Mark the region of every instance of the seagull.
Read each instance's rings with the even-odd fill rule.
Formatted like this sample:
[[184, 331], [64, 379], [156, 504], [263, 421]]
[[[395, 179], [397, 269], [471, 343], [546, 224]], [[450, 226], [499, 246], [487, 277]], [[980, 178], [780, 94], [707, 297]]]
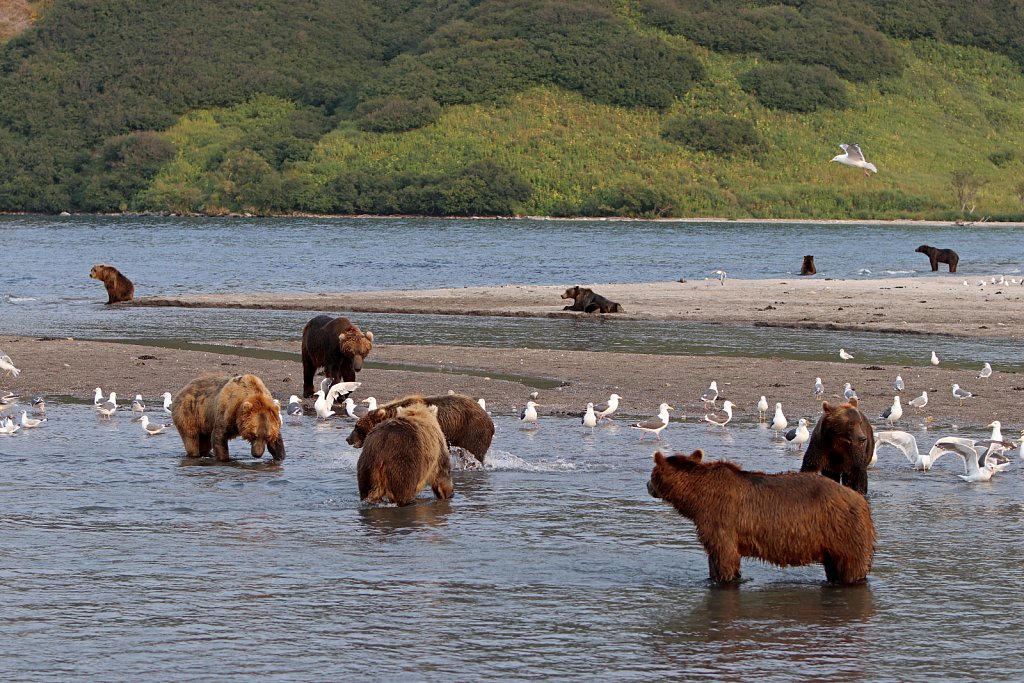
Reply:
[[1004, 441], [1001, 431], [1001, 422], [998, 420], [994, 420], [987, 426], [992, 428], [992, 432], [990, 438], [991, 441], [1001, 442]]
[[131, 411], [133, 415], [137, 412], [141, 414], [145, 411], [145, 406], [141, 394], [136, 394], [136, 395], [131, 404]]
[[764, 395], [762, 395], [759, 400], [757, 406], [759, 413], [759, 423], [763, 423], [766, 419], [766, 415], [769, 405]]
[[802, 449], [803, 445], [809, 440], [810, 434], [807, 425], [807, 420], [804, 418], [800, 418], [797, 427], [787, 431], [784, 436], [787, 442], [794, 443], [798, 445], [798, 450]]
[[661, 403], [659, 409], [658, 415], [630, 425], [631, 427], [646, 432], [640, 436], [642, 441], [647, 433], [654, 433], [660, 442], [660, 433], [667, 425], [669, 421], [668, 411], [675, 409], [667, 403]]
[[924, 409], [928, 402], [927, 392], [923, 390], [921, 396], [910, 400], [908, 404], [918, 410], [919, 412]]
[[592, 402], [588, 402], [586, 411], [583, 416], [581, 422], [582, 426], [591, 428], [592, 433], [597, 423], [597, 417], [595, 413], [594, 405]]
[[[317, 418], [322, 420], [326, 420], [336, 413], [331, 409], [333, 401], [329, 401], [326, 397], [323, 390], [316, 390], [315, 394], [317, 397], [314, 403], [314, 407], [316, 412]], [[352, 400], [350, 399], [346, 399], [346, 406]]]
[[781, 401], [775, 404], [775, 411], [771, 427], [777, 434], [787, 428], [788, 422], [783, 414]]
[[116, 400], [116, 393], [111, 391], [108, 400], [104, 402], [95, 405], [95, 409], [103, 416], [109, 419], [114, 413], [118, 407]]
[[303, 413], [303, 405], [297, 395], [291, 395], [289, 398], [289, 403], [287, 409], [287, 414], [290, 416], [301, 416]]
[[992, 375], [992, 369], [990, 363], [986, 362], [983, 367], [976, 378], [980, 379], [986, 379]]
[[842, 348], [839, 351], [839, 357], [843, 360], [849, 360], [854, 358], [854, 356], [846, 351]]
[[165, 411], [169, 414], [171, 413], [171, 407], [173, 400], [173, 395], [169, 392], [165, 392], [162, 394], [163, 402], [163, 406]]
[[896, 395], [891, 406], [885, 409], [880, 416], [883, 419], [888, 420], [890, 426], [894, 426], [895, 421], [899, 420], [903, 416], [903, 411], [899, 395]]
[[7, 375], [17, 378], [21, 371], [21, 370], [15, 367], [11, 358], [7, 355], [0, 352], [0, 370], [5, 371]]
[[[331, 385], [329, 389], [324, 389], [324, 382], [321, 383], [321, 388], [330, 402], [331, 407], [339, 399], [347, 398], [353, 392], [361, 386], [361, 382], [349, 382], [343, 381]], [[376, 403], [374, 402], [372, 410], [376, 408]]]
[[278, 410], [279, 423], [283, 424], [283, 415], [280, 400], [274, 398], [273, 403]]
[[532, 423], [535, 427], [539, 428], [538, 418], [538, 414], [536, 410], [537, 403], [531, 399], [526, 404], [524, 408], [521, 412], [519, 418], [524, 425]]
[[46, 410], [46, 406], [44, 397], [42, 395], [38, 395], [32, 398], [32, 404], [35, 414], [45, 414]]
[[704, 392], [700, 398], [705, 404], [705, 408], [709, 402], [714, 406], [718, 396], [717, 381], [712, 381], [708, 389]]
[[18, 396], [9, 391], [3, 394], [0, 398], [0, 410], [6, 409], [8, 407], [17, 403]]
[[[951, 450], [933, 447], [929, 453], [925, 454], [920, 452], [915, 437], [908, 432], [897, 430], [882, 430], [876, 432], [873, 459], [876, 459], [879, 448], [883, 446], [891, 446], [899, 449], [915, 469], [921, 471], [929, 471], [937, 459]], [[945, 437], [949, 439], [956, 439], [959, 437]]]
[[865, 176], [869, 176], [871, 172], [877, 173], [877, 168], [872, 164], [866, 161], [858, 144], [844, 144], [840, 143], [840, 148], [844, 150], [844, 154], [833, 157], [830, 161], [840, 163], [846, 165], [863, 169]]
[[104, 395], [102, 390], [100, 387], [96, 387], [94, 391], [94, 405], [98, 405], [102, 403]]
[[958, 384], [954, 383], [952, 386], [952, 394], [954, 398], [959, 400], [961, 407], [964, 399], [970, 398], [974, 395], [972, 393], [966, 390], [960, 388]]
[[719, 280], [721, 285], [724, 286], [725, 281], [727, 277], [727, 272], [723, 270], [719, 269], [711, 272], [712, 274], [717, 276]]
[[594, 409], [598, 420], [608, 418], [606, 419], [612, 420], [611, 416], [618, 408], [619, 402], [622, 397], [615, 393], [611, 393], [607, 402], [595, 404]]
[[935, 352], [933, 350], [931, 353], [931, 357], [930, 361], [933, 366], [935, 366], [939, 365], [939, 360]]
[[1020, 458], [1024, 459], [1024, 429], [1021, 430], [1020, 440], [1019, 453], [1018, 453]]
[[937, 459], [939, 451], [956, 453], [963, 460], [965, 467], [965, 475], [956, 475], [968, 482], [977, 482], [990, 481], [994, 474], [1003, 470], [1011, 463], [1007, 462], [1000, 463], [986, 452], [981, 462], [973, 441], [968, 439], [960, 439], [956, 437], [945, 437], [938, 440], [929, 453], [935, 453]]
[[369, 411], [368, 408], [360, 405], [356, 405], [353, 399], [349, 397], [344, 399], [343, 404], [347, 416], [354, 419], [359, 419]]
[[895, 391], [900, 392], [905, 391], [905, 384], [903, 378], [898, 374], [895, 379], [894, 386]]
[[143, 429], [147, 435], [155, 435], [164, 432], [167, 428], [167, 424], [150, 423], [148, 415], [143, 414], [138, 420], [140, 421]]
[[490, 415], [490, 411], [487, 410], [486, 402], [484, 398], [480, 397], [477, 401], [481, 408], [485, 412], [489, 415]]
[[377, 410], [378, 404], [376, 398], [372, 396], [362, 400], [361, 402], [367, 403], [367, 412], [371, 412]]
[[27, 411], [22, 411], [21, 426], [25, 428], [34, 428], [38, 427], [41, 423], [46, 421], [46, 418], [37, 419], [33, 419], [28, 417]]
[[852, 389], [851, 383], [847, 382], [844, 387], [844, 398], [847, 402], [852, 399], [858, 398], [856, 392]]
[[824, 393], [824, 387], [820, 377], [815, 377], [815, 383], [813, 389], [813, 393], [814, 397], [819, 399], [823, 397]]
[[16, 432], [22, 428], [15, 424], [12, 418], [9, 415], [4, 422], [2, 427], [0, 427], [0, 434], [7, 435], [12, 435]]
[[723, 404], [723, 410], [725, 414], [724, 421], [718, 416], [707, 414], [706, 413], [703, 419], [709, 423], [724, 429], [731, 420], [732, 418], [732, 410], [734, 405], [730, 400], [725, 400]]

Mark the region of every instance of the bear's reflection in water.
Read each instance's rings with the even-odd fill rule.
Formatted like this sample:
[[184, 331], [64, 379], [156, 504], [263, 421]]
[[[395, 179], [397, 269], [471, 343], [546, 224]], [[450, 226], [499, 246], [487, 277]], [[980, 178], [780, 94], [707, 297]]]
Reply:
[[212, 457], [202, 458], [193, 458], [185, 456], [180, 459], [179, 467], [205, 467], [209, 466], [226, 467], [246, 470], [269, 471], [282, 471], [284, 462], [280, 460], [275, 461], [271, 458], [266, 458], [261, 460], [257, 459], [247, 461], [231, 459], [224, 461], [220, 461]]
[[431, 498], [421, 497], [411, 504], [402, 506], [367, 504], [359, 508], [359, 520], [368, 534], [384, 536], [409, 534], [427, 528], [436, 528], [444, 526], [448, 517], [452, 512], [452, 499], [435, 500]]

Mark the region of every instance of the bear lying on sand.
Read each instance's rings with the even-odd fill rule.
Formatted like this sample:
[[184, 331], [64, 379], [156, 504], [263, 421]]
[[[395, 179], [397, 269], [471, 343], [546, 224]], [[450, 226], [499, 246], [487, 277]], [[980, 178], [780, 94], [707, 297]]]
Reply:
[[132, 300], [134, 293], [134, 284], [116, 268], [112, 266], [103, 264], [98, 264], [91, 267], [90, 278], [102, 281], [108, 294], [108, 304]]
[[745, 471], [730, 462], [703, 463], [703, 451], [697, 450], [690, 455], [678, 454], [666, 458], [660, 451], [654, 454], [655, 464], [647, 486], [651, 496], [670, 502], [680, 514], [694, 522], [700, 542], [707, 553], [711, 580], [720, 584], [739, 581], [741, 557], [753, 557], [781, 566], [800, 566], [822, 562], [829, 582], [848, 584], [864, 581], [870, 569], [874, 550], [875, 532], [868, 504], [863, 496], [828, 479], [811, 473], [793, 473], [769, 474]]
[[810, 436], [801, 466], [801, 472], [818, 472], [866, 496], [868, 489], [868, 467], [874, 451], [874, 436], [872, 427], [867, 417], [858, 407], [857, 399], [853, 398], [848, 402], [833, 408], [827, 401], [823, 403], [822, 414]]
[[397, 409], [415, 404], [424, 404], [437, 407], [436, 417], [448, 443], [452, 446], [463, 448], [473, 454], [481, 464], [491, 444], [495, 429], [494, 424], [490, 417], [477, 401], [460, 394], [425, 397], [414, 395], [384, 404], [360, 418], [347, 439], [348, 443], [357, 448], [363, 447], [368, 434], [380, 423], [397, 414]]
[[573, 299], [574, 303], [568, 306], [564, 306], [562, 310], [571, 310], [589, 312], [599, 312], [604, 313], [625, 312], [620, 304], [613, 302], [590, 289], [577, 286], [569, 287], [561, 296], [562, 299]]
[[940, 249], [927, 245], [921, 245], [914, 251], [928, 255], [932, 271], [938, 271], [938, 263], [944, 263], [948, 264], [948, 269], [950, 273], [956, 273], [959, 259], [958, 253], [950, 249]]
[[395, 416], [381, 422], [367, 435], [357, 463], [357, 475], [360, 498], [365, 501], [376, 503], [387, 499], [400, 506], [411, 504], [422, 489], [429, 483], [436, 497], [443, 500], [453, 496], [450, 456], [443, 433], [436, 419], [438, 407], [415, 403], [409, 406], [397, 408]]
[[193, 458], [208, 457], [211, 451], [218, 461], [229, 461], [228, 440], [239, 436], [250, 442], [252, 458], [260, 458], [267, 448], [276, 462], [285, 457], [279, 410], [264, 383], [252, 374], [230, 376], [210, 373], [193, 380], [177, 393], [172, 402], [172, 417], [188, 456]]
[[368, 331], [364, 333], [346, 317], [331, 318], [327, 315], [320, 315], [313, 318], [304, 326], [301, 347], [301, 355], [303, 366], [304, 397], [310, 397], [314, 395], [313, 379], [317, 368], [323, 368], [325, 376], [331, 378], [331, 384], [343, 381], [355, 381], [355, 373], [361, 370], [364, 359], [372, 351], [373, 333]]

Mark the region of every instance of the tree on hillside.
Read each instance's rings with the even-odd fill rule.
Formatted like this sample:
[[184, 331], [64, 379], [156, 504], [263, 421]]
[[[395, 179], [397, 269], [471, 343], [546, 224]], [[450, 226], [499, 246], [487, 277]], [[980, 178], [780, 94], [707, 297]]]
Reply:
[[973, 213], [976, 205], [976, 199], [985, 181], [968, 169], [961, 168], [954, 171], [951, 177], [951, 184], [956, 194], [958, 202], [961, 212], [969, 213]]

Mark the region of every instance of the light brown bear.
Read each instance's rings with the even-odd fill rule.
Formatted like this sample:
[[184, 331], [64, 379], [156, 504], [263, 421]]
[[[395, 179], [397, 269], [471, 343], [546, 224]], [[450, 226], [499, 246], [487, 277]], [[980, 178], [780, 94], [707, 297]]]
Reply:
[[373, 333], [369, 331], [364, 333], [346, 317], [331, 318], [327, 315], [320, 315], [313, 318], [304, 326], [301, 345], [301, 357], [303, 365], [304, 397], [311, 397], [314, 393], [313, 381], [316, 370], [322, 367], [326, 377], [332, 378], [331, 384], [343, 381], [351, 382], [355, 380], [355, 373], [361, 370], [364, 359], [372, 351]]
[[398, 408], [420, 403], [436, 407], [437, 420], [449, 445], [462, 448], [470, 452], [482, 464], [492, 441], [495, 429], [493, 421], [483, 408], [472, 398], [458, 394], [425, 397], [413, 395], [381, 405], [377, 410], [371, 411], [359, 419], [347, 439], [348, 444], [361, 449], [368, 434], [379, 424], [385, 420], [396, 415]]
[[707, 553], [711, 580], [717, 583], [739, 582], [741, 557], [754, 557], [779, 566], [800, 566], [822, 562], [828, 582], [847, 584], [864, 582], [870, 569], [874, 550], [875, 532], [868, 504], [863, 496], [827, 478], [811, 473], [789, 473], [771, 474], [745, 471], [726, 461], [704, 463], [701, 449], [689, 455], [679, 454], [668, 457], [656, 451], [648, 489], [651, 496], [670, 502], [681, 515], [693, 521], [700, 541]]
[[357, 476], [360, 499], [377, 504], [386, 499], [400, 506], [411, 504], [422, 489], [429, 483], [436, 497], [443, 500], [453, 496], [450, 456], [445, 439], [437, 420], [437, 407], [416, 403], [405, 407], [398, 407], [395, 416], [380, 423], [367, 436], [357, 463]]
[[869, 419], [858, 407], [858, 399], [852, 398], [848, 402], [833, 408], [827, 401], [823, 403], [822, 414], [810, 436], [801, 466], [800, 472], [818, 472], [866, 496], [868, 489], [868, 468], [874, 452], [874, 434]]
[[90, 278], [102, 281], [108, 294], [108, 304], [132, 300], [134, 295], [134, 284], [115, 267], [103, 264], [98, 264], [91, 267]]
[[620, 304], [612, 301], [588, 288], [577, 286], [569, 287], [561, 296], [562, 299], [573, 299], [575, 303], [563, 307], [563, 310], [583, 311], [588, 313], [595, 312], [606, 313], [625, 312]]
[[285, 458], [285, 450], [281, 429], [280, 413], [268, 389], [258, 377], [250, 374], [231, 376], [220, 374], [208, 374], [193, 380], [178, 392], [172, 403], [172, 418], [185, 447], [187, 455], [194, 458], [209, 457], [212, 448], [213, 456], [220, 461], [229, 461], [228, 441], [239, 436], [250, 442], [252, 458], [260, 458], [268, 448], [275, 462]]

